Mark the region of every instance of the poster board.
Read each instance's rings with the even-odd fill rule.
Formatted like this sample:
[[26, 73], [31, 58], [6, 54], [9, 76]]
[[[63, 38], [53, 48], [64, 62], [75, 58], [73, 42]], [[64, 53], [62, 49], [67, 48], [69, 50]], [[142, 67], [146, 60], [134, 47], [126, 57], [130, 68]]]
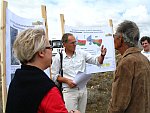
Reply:
[[18, 33], [25, 29], [38, 27], [39, 28], [44, 28], [44, 20], [43, 18], [39, 19], [28, 19], [20, 17], [16, 15], [8, 9], [6, 11], [6, 44], [7, 42], [6, 49], [6, 68], [7, 66], [6, 71], [6, 82], [7, 90], [11, 81], [14, 76], [15, 70], [20, 67], [20, 62], [14, 57], [13, 52], [12, 50], [14, 41]]
[[[10, 82], [14, 75], [15, 70], [19, 67], [20, 67], [20, 63], [19, 62], [14, 56], [12, 53], [12, 46], [14, 41], [17, 34], [23, 30], [28, 29], [26, 28], [31, 28], [40, 27], [45, 29], [46, 32], [48, 29], [49, 28], [45, 28], [46, 24], [47, 18], [46, 16], [42, 18], [34, 19], [28, 19], [20, 17], [16, 15], [7, 8], [8, 3], [6, 1], [2, 1], [2, 14], [1, 27], [0, 25], [2, 36], [2, 40], [0, 41], [1, 53], [1, 69], [2, 87], [2, 99], [3, 113], [5, 113], [6, 101], [7, 97], [7, 93]], [[46, 14], [45, 10], [43, 10], [42, 13]], [[43, 8], [45, 8], [45, 6], [40, 7]]]
[[94, 27], [88, 26], [79, 27], [65, 26], [65, 33], [71, 33], [75, 36], [77, 43], [76, 49], [81, 49], [89, 53], [93, 56], [98, 57], [101, 53], [100, 54], [100, 49], [102, 45], [107, 48], [107, 52], [105, 57], [104, 60], [103, 64], [100, 66], [98, 66], [90, 64], [86, 64], [86, 74], [101, 72], [112, 71], [114, 71], [116, 68], [115, 56], [114, 41], [112, 34], [112, 27], [108, 26], [100, 27], [92, 26]]

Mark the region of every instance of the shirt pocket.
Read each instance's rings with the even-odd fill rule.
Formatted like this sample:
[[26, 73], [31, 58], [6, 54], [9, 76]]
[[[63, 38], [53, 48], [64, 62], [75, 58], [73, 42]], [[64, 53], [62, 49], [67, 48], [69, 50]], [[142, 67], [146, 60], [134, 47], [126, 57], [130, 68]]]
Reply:
[[71, 68], [73, 66], [71, 64], [73, 63], [71, 62], [68, 60], [69, 61], [64, 60], [63, 63], [63, 68], [64, 70], [67, 69]]
[[85, 60], [83, 59], [78, 59], [75, 63], [75, 68], [81, 68], [79, 69], [83, 68], [83, 67], [85, 64]]

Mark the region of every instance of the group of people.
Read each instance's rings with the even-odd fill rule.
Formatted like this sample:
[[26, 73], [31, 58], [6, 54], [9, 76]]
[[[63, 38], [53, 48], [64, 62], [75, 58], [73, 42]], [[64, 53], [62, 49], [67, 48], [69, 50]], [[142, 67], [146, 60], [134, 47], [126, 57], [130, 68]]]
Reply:
[[[54, 58], [52, 63], [52, 47], [49, 43], [48, 39], [45, 37], [45, 33], [43, 29], [27, 29], [19, 34], [16, 38], [13, 46], [13, 50], [15, 55], [21, 63], [21, 68], [16, 70], [15, 75], [13, 79], [10, 84], [7, 99], [6, 109], [6, 113], [71, 113], [85, 113], [86, 109], [87, 99], [87, 91], [86, 86], [79, 88], [73, 81], [78, 72], [85, 73], [86, 69], [86, 63], [94, 64], [98, 66], [102, 64], [107, 53], [107, 49], [103, 46], [100, 48], [101, 54], [97, 57], [93, 57], [88, 53], [84, 51], [76, 49], [76, 40], [72, 33], [65, 33], [62, 38], [64, 50], [62, 53], [62, 61], [63, 77], [60, 73], [60, 67], [61, 69], [60, 60], [60, 54], [58, 53]], [[115, 76], [114, 80], [112, 84], [112, 90], [111, 99], [108, 108], [107, 113], [150, 113], [150, 63], [149, 59], [150, 49], [150, 37], [142, 37], [140, 42], [144, 49], [141, 51], [138, 47], [138, 43], [140, 36], [139, 28], [134, 22], [126, 20], [118, 25], [116, 32], [113, 36], [114, 38], [115, 49], [119, 51], [122, 57], [115, 71]], [[51, 65], [52, 81], [43, 71]], [[62, 91], [61, 93], [56, 84], [58, 82], [62, 83]]]

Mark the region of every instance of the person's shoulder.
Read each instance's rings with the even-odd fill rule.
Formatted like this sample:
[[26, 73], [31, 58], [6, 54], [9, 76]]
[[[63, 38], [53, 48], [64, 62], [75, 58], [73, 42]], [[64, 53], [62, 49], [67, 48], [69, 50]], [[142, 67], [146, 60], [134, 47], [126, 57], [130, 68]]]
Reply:
[[130, 54], [125, 57], [122, 58], [122, 64], [125, 65], [131, 66], [133, 63], [133, 65], [141, 62], [145, 63], [142, 61], [146, 61], [147, 60], [143, 60], [146, 58], [144, 54], [145, 53], [139, 52], [135, 53], [137, 54]]
[[130, 54], [126, 55], [126, 56], [121, 58], [121, 64], [123, 65], [127, 65], [127, 66], [137, 60], [137, 59], [133, 54]]

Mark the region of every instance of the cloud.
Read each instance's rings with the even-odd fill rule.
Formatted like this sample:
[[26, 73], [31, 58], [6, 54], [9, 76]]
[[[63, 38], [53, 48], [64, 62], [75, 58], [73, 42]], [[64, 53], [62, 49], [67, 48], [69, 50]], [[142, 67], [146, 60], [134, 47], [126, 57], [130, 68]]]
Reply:
[[60, 14], [64, 14], [65, 18], [65, 23], [66, 25], [75, 26], [101, 26], [108, 25], [108, 20], [111, 19], [113, 20], [114, 29], [116, 28], [118, 24], [124, 20], [131, 20], [135, 22], [136, 22], [139, 27], [141, 32], [141, 36], [144, 35], [150, 35], [150, 25], [150, 20], [149, 22], [150, 14], [150, 2], [147, 0], [118, 0], [66, 0], [31, 0], [7, 0], [9, 1], [9, 5], [8, 5], [11, 10], [20, 16], [28, 18], [36, 18], [41, 17], [41, 6], [42, 4], [46, 5], [47, 11], [48, 24], [49, 28], [49, 33], [50, 37], [57, 37], [61, 38], [60, 16]]
[[150, 26], [150, 20], [149, 22], [150, 14], [149, 15], [148, 10], [146, 6], [142, 5], [138, 5], [138, 6], [126, 9], [122, 15], [120, 16], [123, 16], [119, 18], [122, 20], [130, 20], [135, 22], [135, 24], [136, 22], [141, 32], [141, 36], [144, 35], [150, 35], [147, 30], [150, 29], [149, 24]]

